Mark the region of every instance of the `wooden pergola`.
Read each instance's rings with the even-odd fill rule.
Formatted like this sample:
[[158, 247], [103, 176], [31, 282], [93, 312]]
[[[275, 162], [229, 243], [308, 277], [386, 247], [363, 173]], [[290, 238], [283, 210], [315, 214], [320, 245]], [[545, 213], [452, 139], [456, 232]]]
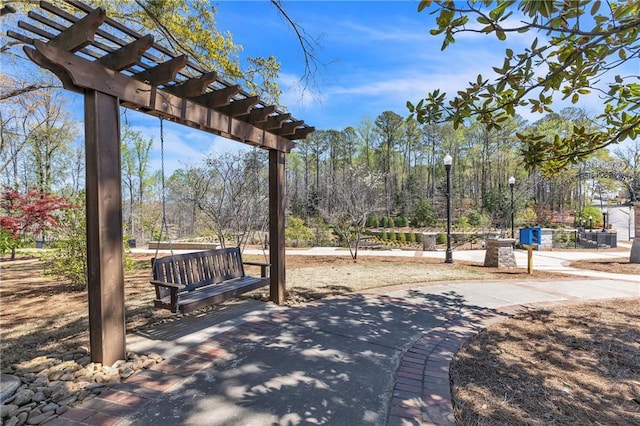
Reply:
[[120, 140], [119, 106], [125, 107], [264, 149], [269, 150], [269, 187], [270, 299], [279, 304], [284, 301], [285, 287], [285, 154], [295, 147], [295, 140], [303, 139], [315, 129], [245, 92], [240, 87], [222, 80], [216, 72], [205, 71], [188, 59], [154, 43], [152, 35], [142, 35], [107, 17], [103, 9], [94, 9], [78, 1], [65, 0], [76, 15], [42, 1], [39, 12], [29, 11], [30, 22], [20, 21], [17, 27], [28, 32], [29, 36], [10, 30], [7, 35], [28, 44], [23, 48], [29, 58], [41, 67], [52, 71], [61, 81], [64, 88], [84, 95], [86, 166], [86, 189], [88, 289], [91, 360], [109, 365], [126, 355], [124, 292]]

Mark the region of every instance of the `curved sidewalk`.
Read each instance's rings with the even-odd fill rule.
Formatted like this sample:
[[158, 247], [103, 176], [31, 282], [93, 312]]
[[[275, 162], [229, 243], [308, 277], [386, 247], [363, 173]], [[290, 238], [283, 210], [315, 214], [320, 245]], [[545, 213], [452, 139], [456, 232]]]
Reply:
[[450, 359], [464, 341], [490, 323], [522, 310], [599, 299], [640, 297], [640, 282], [582, 278], [577, 280], [453, 282], [389, 288], [325, 299], [304, 306], [287, 308], [253, 301], [246, 301], [216, 308], [211, 313], [184, 317], [159, 325], [142, 334], [128, 336], [128, 349], [140, 352], [159, 352], [166, 360], [151, 370], [146, 370], [69, 410], [51, 424], [126, 425], [250, 425], [279, 424], [382, 425], [453, 424], [448, 374]]

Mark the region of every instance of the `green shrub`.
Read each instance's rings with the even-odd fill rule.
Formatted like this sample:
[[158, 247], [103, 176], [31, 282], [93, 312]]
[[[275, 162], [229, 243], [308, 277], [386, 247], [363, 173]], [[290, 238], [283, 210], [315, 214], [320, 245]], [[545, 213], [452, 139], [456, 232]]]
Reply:
[[433, 211], [430, 204], [426, 199], [421, 199], [418, 203], [413, 213], [412, 221], [412, 226], [416, 227], [420, 227], [431, 226], [437, 223], [437, 216]]
[[86, 218], [83, 208], [77, 208], [75, 209], [68, 209], [63, 212], [62, 227], [56, 230], [54, 234], [57, 241], [55, 251], [47, 253], [42, 256], [44, 270], [45, 274], [60, 278], [69, 280], [74, 288], [80, 290], [86, 287], [88, 280], [87, 275]]
[[484, 215], [479, 212], [475, 210], [472, 211], [467, 214], [468, 220], [470, 225], [474, 227], [486, 226], [489, 224], [490, 220], [488, 216]]
[[374, 216], [371, 220], [371, 227], [376, 228], [378, 228], [380, 226], [378, 218]]
[[398, 218], [398, 226], [403, 227], [407, 227], [409, 226], [409, 222], [407, 218], [403, 216], [402, 216]]
[[[72, 289], [81, 290], [85, 289], [88, 283], [87, 266], [86, 216], [84, 206], [67, 209], [62, 212], [61, 226], [54, 231], [53, 235], [56, 242], [54, 246], [55, 250], [42, 255], [44, 274], [71, 281]], [[124, 270], [131, 270], [136, 266], [125, 238], [123, 242], [123, 255], [122, 260]]]
[[423, 241], [423, 234], [420, 232], [415, 232], [417, 233], [413, 233], [415, 239], [415, 243], [416, 242], [421, 244]]
[[466, 215], [461, 215], [455, 222], [455, 226], [459, 229], [464, 231], [470, 228], [470, 223]]
[[447, 237], [446, 233], [438, 233], [436, 237], [436, 243], [439, 244], [446, 244]]
[[397, 241], [401, 243], [406, 243], [406, 237], [404, 232], [398, 232], [397, 235]]
[[16, 239], [10, 231], [3, 229], [5, 228], [0, 228], [0, 253], [5, 254], [3, 253], [8, 252], [20, 247], [21, 243], [20, 239]]
[[387, 226], [390, 228], [396, 227], [395, 226], [395, 222], [393, 218], [391, 217], [388, 218]]
[[408, 232], [406, 236], [407, 243], [408, 243], [412, 244], [416, 242], [415, 232]]
[[388, 218], [385, 216], [383, 216], [380, 221], [380, 226], [383, 228], [387, 228], [388, 226]]
[[389, 238], [388, 237], [386, 230], [382, 229], [379, 235], [379, 238], [384, 241], [385, 241]]
[[[594, 206], [586, 206], [580, 216], [584, 218], [585, 224], [585, 228], [589, 228], [589, 226], [596, 229], [598, 228], [602, 228], [603, 217], [602, 212], [598, 207]], [[591, 221], [589, 221], [589, 216], [591, 216]]]
[[294, 216], [288, 216], [285, 229], [285, 239], [294, 247], [302, 247], [310, 245], [314, 238], [314, 234], [313, 229], [306, 226], [302, 218]]
[[390, 231], [389, 234], [389, 241], [394, 242], [396, 241], [396, 233], [394, 231]]

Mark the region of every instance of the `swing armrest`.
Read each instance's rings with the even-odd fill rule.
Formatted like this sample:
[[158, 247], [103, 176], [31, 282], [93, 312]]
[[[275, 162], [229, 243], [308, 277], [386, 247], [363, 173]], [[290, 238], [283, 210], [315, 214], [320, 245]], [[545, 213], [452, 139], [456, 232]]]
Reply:
[[267, 273], [267, 268], [271, 267], [270, 266], [270, 263], [257, 262], [249, 261], [243, 261], [242, 263], [245, 265], [256, 266], [260, 266], [261, 270], [261, 277], [263, 278], [268, 276]]
[[[170, 293], [170, 309], [173, 313], [177, 313], [179, 308], [178, 306], [179, 294], [180, 290], [185, 286], [182, 285], [156, 280], [151, 280], [150, 283], [156, 287], [156, 294], [159, 296], [158, 287], [164, 287], [169, 289]], [[161, 302], [156, 299], [156, 306], [158, 306], [157, 303]]]

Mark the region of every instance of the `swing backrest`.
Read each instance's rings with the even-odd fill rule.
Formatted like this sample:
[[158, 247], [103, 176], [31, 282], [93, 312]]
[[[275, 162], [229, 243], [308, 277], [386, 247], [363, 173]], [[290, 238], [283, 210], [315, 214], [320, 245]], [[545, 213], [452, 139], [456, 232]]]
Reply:
[[200, 287], [224, 282], [236, 278], [242, 278], [245, 274], [239, 247], [233, 247], [167, 256], [153, 260], [153, 280], [176, 284], [183, 286], [182, 291], [192, 291]]

